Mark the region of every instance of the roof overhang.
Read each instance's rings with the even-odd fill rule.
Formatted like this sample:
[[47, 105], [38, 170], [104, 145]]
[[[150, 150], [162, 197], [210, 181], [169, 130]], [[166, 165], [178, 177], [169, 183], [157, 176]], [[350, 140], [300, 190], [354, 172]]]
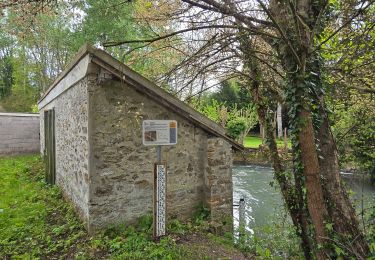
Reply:
[[133, 87], [158, 103], [172, 110], [184, 118], [205, 130], [215, 136], [221, 137], [227, 141], [237, 150], [244, 150], [243, 146], [232, 139], [227, 135], [226, 130], [185, 103], [175, 97], [127, 66], [114, 58], [103, 50], [97, 49], [88, 44], [82, 46], [73, 60], [68, 66], [57, 78], [52, 84], [50, 88], [43, 95], [38, 103], [38, 108], [41, 109], [61, 94], [87, 75], [92, 72], [90, 68], [90, 64], [94, 64], [107, 71], [117, 78]]

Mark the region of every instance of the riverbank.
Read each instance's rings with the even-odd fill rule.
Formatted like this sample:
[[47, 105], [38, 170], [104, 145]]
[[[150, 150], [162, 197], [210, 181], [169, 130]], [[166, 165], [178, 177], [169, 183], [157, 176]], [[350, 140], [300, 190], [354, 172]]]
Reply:
[[14, 258], [29, 259], [39, 258], [48, 259], [150, 259], [214, 259], [225, 258], [248, 259], [252, 254], [239, 251], [232, 235], [219, 236], [213, 233], [203, 211], [197, 212], [197, 216], [189, 222], [181, 223], [176, 220], [169, 220], [167, 229], [168, 234], [157, 241], [152, 240], [152, 215], [147, 215], [141, 218], [136, 226], [128, 226], [122, 225], [110, 227], [93, 235], [87, 233], [82, 222], [77, 218], [71, 205], [63, 200], [60, 190], [55, 186], [48, 186], [44, 181], [44, 168], [39, 156], [18, 156], [16, 157], [0, 157], [0, 259], [10, 259]]
[[[261, 146], [258, 148], [247, 148], [244, 150], [240, 152], [235, 152], [233, 155], [233, 164], [238, 165], [255, 165], [267, 167], [272, 167], [272, 162], [270, 159], [268, 150], [265, 146]], [[286, 162], [291, 163], [291, 154], [289, 150], [287, 151], [280, 149], [280, 154], [283, 160], [288, 161]]]
[[[271, 162], [268, 152], [268, 148], [260, 146], [260, 148], [247, 148], [243, 151], [239, 152], [234, 152], [233, 157], [233, 165], [254, 165], [266, 167], [272, 167], [272, 160]], [[365, 173], [361, 172], [354, 166], [350, 164], [346, 164], [341, 166], [341, 173], [348, 173], [352, 175], [352, 178], [365, 178], [369, 180], [371, 179], [370, 173]], [[292, 155], [291, 150], [286, 151], [280, 148], [279, 153], [281, 157], [288, 165], [292, 166]]]

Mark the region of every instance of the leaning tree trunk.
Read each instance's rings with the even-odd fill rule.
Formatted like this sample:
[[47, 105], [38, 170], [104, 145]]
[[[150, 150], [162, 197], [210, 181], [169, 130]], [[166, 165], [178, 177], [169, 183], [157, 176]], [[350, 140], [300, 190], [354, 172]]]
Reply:
[[[277, 145], [274, 132], [276, 130], [272, 126], [271, 120], [267, 114], [268, 107], [270, 102], [266, 102], [264, 93], [261, 93], [261, 82], [262, 74], [258, 62], [253, 57], [255, 54], [250, 43], [246, 39], [245, 35], [242, 34], [241, 46], [244, 56], [246, 68], [249, 70], [250, 76], [250, 80], [249, 85], [253, 101], [256, 106], [259, 120], [263, 134], [267, 141], [271, 159], [273, 164], [275, 178], [279, 184], [286, 207], [296, 228], [297, 234], [301, 239], [301, 247], [304, 253], [305, 259], [311, 259], [313, 252], [313, 244], [309, 235], [310, 232], [309, 227], [310, 222], [308, 213], [304, 203], [304, 198], [302, 190], [302, 186], [296, 185], [293, 186], [292, 182], [286, 177], [286, 173], [277, 149]], [[299, 183], [297, 180], [294, 184]]]
[[360, 229], [356, 213], [343, 186], [340, 177], [340, 173], [337, 150], [331, 130], [329, 125], [329, 121], [323, 107], [323, 103], [320, 105], [319, 110], [322, 120], [318, 133], [318, 143], [320, 150], [319, 164], [321, 173], [324, 177], [324, 187], [326, 200], [328, 204], [328, 209], [333, 225], [333, 230], [339, 237], [337, 243], [344, 245], [343, 250], [349, 255], [355, 256], [358, 259], [363, 259], [369, 252], [369, 248], [364, 235]]
[[302, 122], [298, 137], [301, 155], [301, 162], [303, 169], [302, 169], [305, 179], [305, 184], [307, 201], [307, 205], [315, 230], [315, 238], [317, 245], [316, 252], [317, 259], [326, 259], [330, 255], [329, 251], [326, 247], [327, 243], [327, 239], [325, 227], [325, 221], [328, 216], [328, 214], [324, 199], [322, 185], [320, 175], [320, 171], [317, 151], [316, 151], [314, 131], [311, 116], [311, 112], [304, 108], [302, 108], [296, 119]]
[[292, 219], [292, 221], [297, 230], [297, 234], [301, 239], [301, 247], [304, 253], [305, 259], [311, 259], [313, 251], [313, 244], [309, 236], [309, 221], [310, 223], [309, 215], [304, 204], [304, 198], [302, 190], [302, 186], [298, 180], [295, 180], [295, 185], [293, 186], [291, 182], [287, 178], [277, 148], [277, 144], [275, 140], [274, 131], [272, 124], [268, 118], [266, 118], [266, 107], [257, 104], [258, 106], [258, 117], [265, 127], [265, 135], [270, 152], [270, 156], [273, 163], [275, 178], [280, 186], [281, 192], [287, 208]]
[[330, 237], [335, 237], [335, 243], [341, 246], [346, 255], [355, 257], [362, 260], [369, 252], [369, 248], [364, 235], [360, 229], [355, 210], [341, 181], [337, 149], [333, 135], [330, 128], [329, 120], [325, 106], [323, 91], [323, 80], [321, 70], [321, 66], [322, 60], [318, 53], [311, 60], [308, 65], [309, 69], [315, 73], [310, 73], [309, 80], [313, 82], [313, 91], [318, 99], [315, 102], [317, 108], [315, 112], [316, 122], [318, 122], [315, 127], [317, 135], [316, 142], [319, 147], [319, 163], [321, 173], [324, 179], [323, 184], [324, 191], [329, 215], [333, 225], [333, 230]]
[[340, 238], [335, 242], [339, 245], [344, 245], [343, 250], [347, 251], [348, 254], [354, 256], [358, 259], [364, 259], [369, 252], [369, 249], [365, 238], [362, 232], [359, 228], [359, 224], [357, 219], [355, 210], [352, 205], [346, 192], [340, 180], [337, 152], [332, 134], [329, 125], [328, 120], [325, 116], [318, 135], [320, 142], [319, 144], [321, 156], [319, 162], [321, 172], [325, 179], [324, 186], [327, 199], [329, 214], [333, 223], [333, 229]]
[[[293, 135], [293, 151], [295, 155], [296, 162], [294, 165], [295, 174], [302, 173], [304, 178], [304, 183], [300, 183], [306, 188], [306, 200], [307, 206], [314, 228], [314, 237], [315, 257], [318, 259], [325, 259], [334, 256], [334, 251], [327, 236], [326, 228], [326, 224], [330, 217], [325, 200], [323, 189], [319, 162], [311, 110], [311, 95], [309, 92], [309, 86], [306, 80], [307, 76], [310, 71], [306, 71], [306, 65], [312, 48], [314, 36], [311, 29], [317, 20], [321, 9], [319, 0], [314, 2], [309, 0], [296, 0], [293, 10], [288, 3], [283, 1], [271, 0], [269, 4], [268, 14], [271, 20], [273, 21], [282, 40], [273, 45], [279, 56], [284, 70], [286, 72], [287, 86], [286, 88], [287, 104], [290, 110], [290, 124]], [[266, 12], [268, 8], [264, 8]]]

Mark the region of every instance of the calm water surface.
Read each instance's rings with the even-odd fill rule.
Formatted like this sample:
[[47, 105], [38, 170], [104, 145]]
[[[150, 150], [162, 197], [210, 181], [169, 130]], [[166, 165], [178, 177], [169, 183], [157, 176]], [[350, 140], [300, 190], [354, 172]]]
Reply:
[[[234, 204], [238, 204], [239, 200], [241, 197], [245, 198], [246, 206], [245, 218], [246, 218], [247, 229], [252, 232], [253, 228], [262, 226], [272, 223], [276, 216], [284, 213], [280, 191], [277, 187], [276, 181], [272, 188], [270, 184], [273, 180], [273, 168], [251, 165], [246, 166], [234, 166], [233, 170]], [[364, 208], [368, 208], [372, 204], [375, 197], [375, 187], [372, 186], [367, 179], [363, 182], [361, 178], [354, 178], [353, 174], [343, 173], [342, 176], [345, 181], [354, 194], [351, 196], [357, 206], [357, 210], [361, 210], [362, 203], [361, 202], [363, 197]], [[235, 226], [238, 222], [238, 207], [234, 207], [234, 218]]]

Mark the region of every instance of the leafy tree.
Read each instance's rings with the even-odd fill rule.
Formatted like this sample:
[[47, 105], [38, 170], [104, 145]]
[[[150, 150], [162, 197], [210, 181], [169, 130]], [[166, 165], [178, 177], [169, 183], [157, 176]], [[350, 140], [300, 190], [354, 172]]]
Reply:
[[10, 94], [12, 85], [13, 83], [13, 70], [12, 59], [13, 55], [12, 51], [13, 47], [13, 42], [11, 38], [6, 34], [2, 31], [0, 33], [0, 100]]
[[239, 110], [235, 104], [231, 109], [225, 103], [221, 103], [215, 99], [211, 99], [210, 101], [203, 104], [196, 108], [203, 114], [215, 122], [220, 124], [228, 130], [228, 135], [242, 144], [245, 137], [252, 128], [257, 124], [258, 120], [255, 109], [251, 106], [245, 107], [240, 109]]
[[230, 108], [235, 106], [238, 105], [239, 97], [239, 91], [236, 86], [234, 81], [225, 81], [221, 83], [218, 91], [213, 93], [210, 97], [220, 102], [225, 102]]

